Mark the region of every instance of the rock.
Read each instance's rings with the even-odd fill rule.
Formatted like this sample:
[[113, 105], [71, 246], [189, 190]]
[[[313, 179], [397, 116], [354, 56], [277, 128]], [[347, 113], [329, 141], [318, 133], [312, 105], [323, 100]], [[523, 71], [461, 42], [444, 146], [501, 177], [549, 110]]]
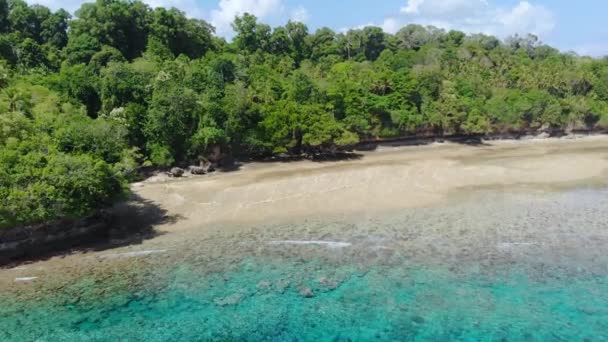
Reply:
[[276, 283], [275, 289], [278, 293], [283, 294], [284, 294], [287, 289], [288, 288], [290, 287], [290, 283], [288, 280], [282, 279], [277, 282]]
[[425, 319], [423, 317], [419, 316], [414, 316], [411, 318], [412, 322], [413, 322], [420, 325], [425, 323]]
[[538, 140], [539, 139], [546, 139], [551, 137], [551, 135], [547, 132], [543, 132], [537, 135]]
[[339, 282], [331, 279], [329, 279], [326, 277], [323, 277], [319, 278], [318, 282], [329, 290], [334, 290], [339, 286]]
[[305, 298], [310, 298], [314, 297], [314, 293], [311, 288], [304, 286], [299, 286], [298, 289], [300, 295]]
[[190, 166], [189, 169], [190, 173], [194, 175], [203, 175], [207, 173], [207, 169], [203, 167], [197, 166]]
[[260, 281], [257, 285], [257, 288], [261, 290], [266, 290], [271, 288], [272, 284], [271, 282], [267, 280], [262, 280], [264, 281]]
[[215, 168], [214, 163], [210, 162], [210, 161], [205, 159], [201, 159], [199, 164], [199, 168], [205, 171], [207, 173], [216, 171], [215, 170]]
[[239, 293], [234, 294], [227, 297], [215, 299], [214, 303], [219, 306], [228, 306], [235, 305], [239, 304], [242, 299], [243, 299], [243, 295]]
[[175, 167], [170, 170], [169, 175], [173, 177], [182, 177], [184, 174], [184, 169], [177, 167]]

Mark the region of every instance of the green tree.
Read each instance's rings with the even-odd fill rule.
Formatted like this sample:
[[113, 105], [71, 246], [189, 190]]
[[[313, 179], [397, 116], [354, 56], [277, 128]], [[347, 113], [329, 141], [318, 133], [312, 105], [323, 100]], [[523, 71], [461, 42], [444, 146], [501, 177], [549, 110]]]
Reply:
[[9, 31], [11, 29], [10, 24], [9, 17], [10, 13], [9, 4], [8, 0], [0, 0], [0, 33], [5, 33]]
[[236, 17], [232, 25], [232, 26], [237, 35], [234, 38], [234, 43], [239, 50], [252, 53], [258, 50], [261, 46], [259, 39], [257, 18], [249, 13], [245, 13], [241, 16]]
[[89, 39], [93, 39], [101, 45], [107, 45], [117, 48], [126, 58], [130, 60], [140, 56], [145, 49], [147, 40], [148, 30], [147, 23], [150, 16], [150, 11], [149, 7], [140, 1], [102, 0], [97, 0], [96, 2], [83, 4], [76, 12], [76, 18], [70, 24], [70, 40], [75, 39], [83, 35]]
[[152, 150], [161, 150], [166, 149], [169, 153], [173, 160], [184, 160], [187, 156], [190, 149], [190, 139], [198, 127], [198, 123], [201, 110], [199, 102], [195, 92], [190, 89], [184, 88], [171, 81], [160, 81], [156, 88], [152, 97], [145, 126], [145, 130], [146, 136]]
[[101, 108], [101, 103], [98, 89], [99, 87], [99, 80], [93, 68], [84, 64], [69, 65], [64, 63], [61, 68], [60, 72], [57, 76], [53, 83], [54, 88], [66, 94], [71, 98], [77, 101], [85, 106], [87, 114], [91, 117], [97, 117], [98, 113]]
[[82, 34], [75, 37], [71, 36], [64, 51], [66, 61], [71, 64], [88, 63], [95, 54], [100, 51], [102, 47], [100, 41], [96, 38], [87, 34]]
[[46, 56], [41, 46], [37, 42], [30, 38], [26, 38], [17, 48], [17, 55], [18, 63], [22, 68], [27, 69], [31, 69], [35, 68], [46, 67], [48, 63]]
[[310, 48], [307, 43], [308, 29], [306, 25], [300, 22], [295, 22], [290, 20], [285, 27], [287, 32], [290, 39], [290, 44], [292, 53], [292, 57], [297, 64], [305, 59], [309, 58], [310, 54]]
[[66, 10], [61, 9], [56, 12], [48, 16], [45, 20], [41, 22], [41, 28], [40, 37], [43, 42], [60, 49], [64, 48], [67, 44], [68, 40], [68, 22], [71, 18], [71, 16]]
[[317, 61], [323, 57], [334, 55], [339, 55], [339, 50], [336, 39], [336, 35], [334, 31], [326, 27], [318, 29], [313, 35], [308, 36], [308, 44], [311, 48], [311, 60]]
[[114, 109], [133, 103], [144, 105], [151, 99], [153, 90], [150, 86], [150, 81], [158, 74], [154, 65], [144, 60], [140, 60], [133, 63], [111, 63], [101, 71], [101, 89], [100, 93], [102, 108], [105, 113], [108, 113]]
[[197, 58], [202, 57], [206, 52], [215, 48], [212, 36], [214, 32], [214, 28], [204, 21], [196, 19], [188, 19], [184, 13], [174, 8], [167, 10], [163, 8], [156, 8], [151, 15], [151, 22], [148, 26], [151, 35], [148, 39], [148, 45], [152, 40], [167, 47], [175, 57], [183, 53], [191, 58]]
[[363, 29], [364, 39], [364, 53], [367, 60], [373, 61], [377, 59], [386, 47], [385, 38], [385, 34], [381, 28], [377, 27], [368, 26]]

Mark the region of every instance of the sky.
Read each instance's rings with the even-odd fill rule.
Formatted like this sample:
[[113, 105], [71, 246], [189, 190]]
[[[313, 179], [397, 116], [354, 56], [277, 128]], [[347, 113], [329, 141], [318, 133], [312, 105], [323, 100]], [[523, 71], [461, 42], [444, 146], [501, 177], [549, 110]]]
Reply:
[[[379, 26], [388, 32], [394, 33], [400, 28], [411, 23], [431, 25], [447, 29], [456, 29], [471, 33], [483, 33], [492, 34], [502, 38], [515, 34], [535, 33], [544, 42], [565, 51], [573, 51], [583, 55], [601, 56], [608, 55], [608, 25], [604, 24], [605, 15], [608, 11], [608, 1], [602, 0], [505, 0], [142, 0], [153, 7], [177, 7], [189, 16], [206, 20], [215, 26], [217, 34], [230, 39], [233, 35], [230, 24], [236, 15], [248, 12], [257, 16], [260, 20], [273, 26], [283, 25], [290, 19], [301, 21], [307, 24], [311, 31], [324, 26], [340, 31], [371, 25]], [[63, 8], [73, 13], [85, 0], [27, 0], [31, 3], [38, 3], [54, 9]]]

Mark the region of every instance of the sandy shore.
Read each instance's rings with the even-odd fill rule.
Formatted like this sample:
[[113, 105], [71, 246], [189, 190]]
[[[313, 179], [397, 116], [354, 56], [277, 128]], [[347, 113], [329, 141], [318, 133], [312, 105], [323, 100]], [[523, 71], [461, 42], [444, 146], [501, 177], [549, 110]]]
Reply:
[[[356, 160], [322, 163], [306, 161], [287, 163], [252, 163], [244, 165], [239, 171], [187, 179], [151, 179], [131, 186], [135, 195], [157, 207], [173, 218], [153, 227], [158, 234], [153, 238], [122, 247], [61, 256], [9, 269], [0, 269], [0, 288], [22, 288], [53, 278], [63, 282], [94, 272], [103, 278], [105, 273], [116, 274], [116, 266], [123, 265], [129, 269], [137, 269], [149, 262], [170, 265], [182, 259], [203, 258], [209, 263], [226, 262], [229, 253], [238, 261], [244, 254], [256, 254], [270, 240], [281, 250], [286, 246], [320, 246], [343, 247], [360, 240], [366, 247], [375, 233], [390, 242], [403, 234], [411, 237], [393, 248], [422, 253], [444, 241], [446, 246], [455, 241], [462, 241], [444, 251], [482, 250], [486, 245], [501, 258], [502, 253], [493, 241], [521, 242], [530, 234], [529, 227], [524, 231], [510, 230], [482, 231], [506, 221], [514, 214], [494, 201], [489, 209], [472, 203], [470, 209], [458, 209], [464, 212], [482, 210], [479, 217], [464, 225], [470, 227], [476, 224], [480, 227], [464, 235], [458, 227], [446, 228], [446, 220], [468, 219], [457, 212], [434, 218], [434, 207], [446, 204], [448, 208], [459, 203], [460, 197], [490, 190], [494, 195], [506, 192], [521, 193], [532, 208], [538, 199], [526, 197], [530, 193], [542, 193], [583, 186], [605, 186], [608, 182], [608, 136], [596, 136], [572, 140], [554, 139], [527, 141], [496, 141], [478, 146], [439, 144], [417, 147], [386, 147], [374, 152], [365, 152]], [[390, 213], [408, 211], [412, 216], [391, 225], [377, 220], [390, 220]], [[404, 225], [402, 221], [421, 222], [424, 232], [414, 226]], [[535, 226], [540, 237], [545, 235], [541, 220]], [[494, 212], [498, 215], [494, 222], [490, 220]], [[241, 241], [250, 241], [252, 245], [241, 245]], [[604, 223], [584, 222], [588, 226]], [[411, 236], [419, 236], [420, 240], [412, 240]]]
[[147, 181], [133, 186], [134, 193], [157, 204], [182, 219], [160, 228], [167, 231], [195, 228], [204, 230], [206, 226], [222, 223], [239, 223], [278, 222], [304, 217], [328, 215], [349, 215], [432, 205], [460, 192], [492, 187], [496, 191], [514, 191], [532, 188], [543, 190], [587, 184], [604, 184], [608, 179], [608, 136], [595, 136], [577, 139], [550, 139], [526, 141], [493, 141], [480, 146], [471, 146], [452, 144], [436, 144], [419, 147], [385, 147], [373, 152], [363, 153], [359, 159], [339, 162], [317, 162], [305, 161], [275, 164], [253, 163], [245, 165], [240, 171], [207, 177], [178, 180]]

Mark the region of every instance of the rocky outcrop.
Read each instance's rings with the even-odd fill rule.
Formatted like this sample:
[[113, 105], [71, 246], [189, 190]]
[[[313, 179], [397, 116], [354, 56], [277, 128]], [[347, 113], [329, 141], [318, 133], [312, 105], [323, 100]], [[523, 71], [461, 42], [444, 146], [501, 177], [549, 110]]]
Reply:
[[314, 297], [314, 293], [312, 289], [310, 287], [304, 286], [299, 286], [298, 289], [299, 295], [305, 298], [310, 298]]
[[203, 158], [202, 157], [198, 165], [192, 165], [186, 168], [186, 169], [178, 167], [174, 167], [170, 169], [167, 173], [170, 177], [176, 178], [193, 176], [204, 175], [215, 171], [216, 167], [215, 163]]
[[199, 167], [204, 170], [205, 170], [206, 173], [214, 172], [216, 168], [214, 163], [206, 159], [201, 159], [199, 163]]
[[169, 171], [169, 175], [176, 178], [181, 177], [184, 175], [185, 171], [184, 169], [178, 167], [174, 167]]
[[207, 173], [208, 169], [200, 166], [190, 166], [188, 170], [193, 175], [204, 175]]

